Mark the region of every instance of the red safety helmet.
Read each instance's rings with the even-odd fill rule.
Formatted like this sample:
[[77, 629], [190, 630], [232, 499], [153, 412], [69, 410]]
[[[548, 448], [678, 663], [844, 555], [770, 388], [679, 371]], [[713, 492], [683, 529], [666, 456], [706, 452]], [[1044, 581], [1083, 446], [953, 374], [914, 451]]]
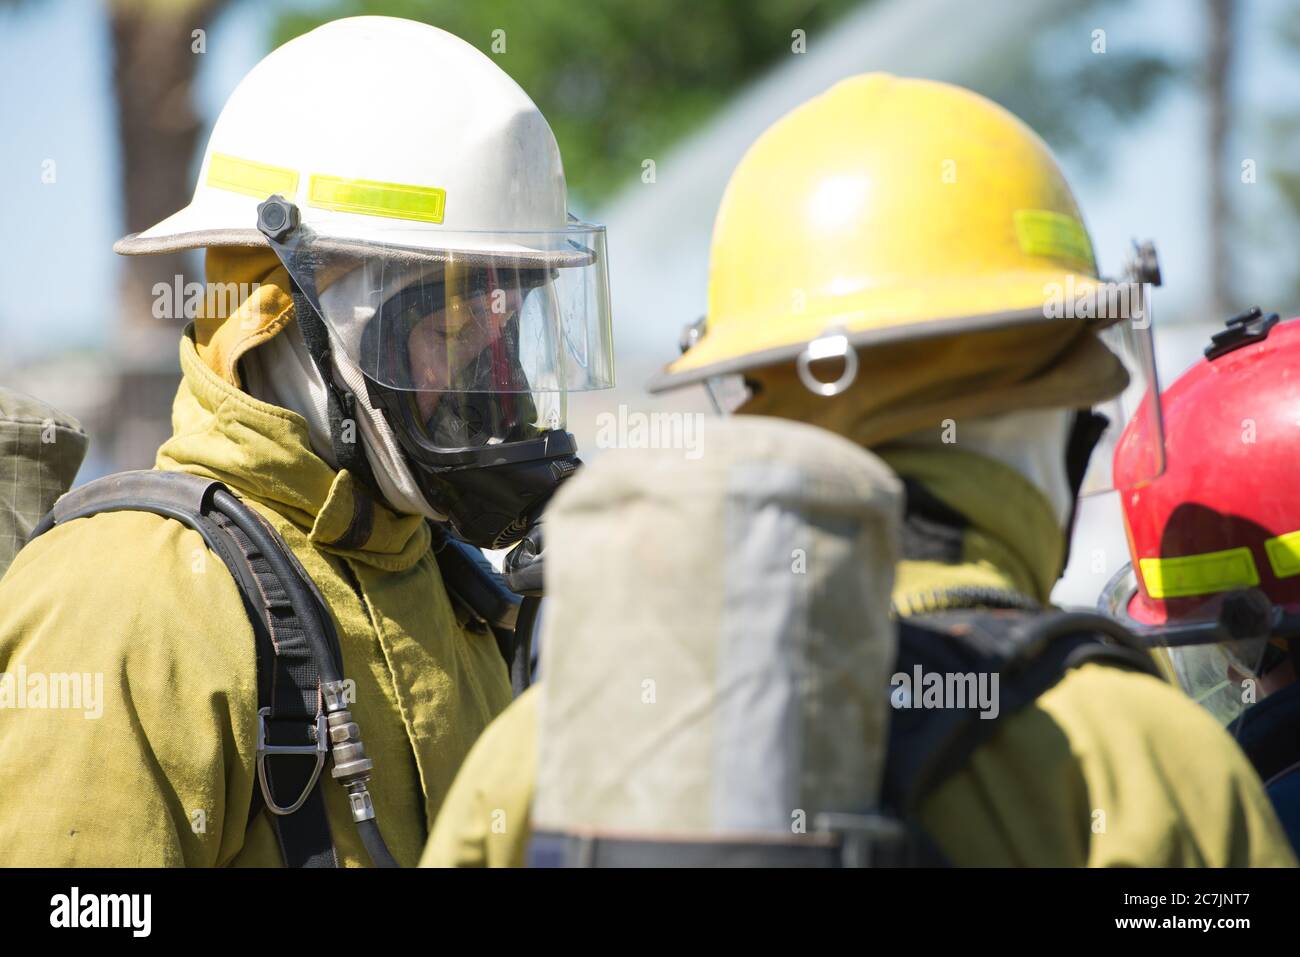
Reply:
[[1118, 444], [1112, 470], [1122, 503], [1131, 562], [1108, 584], [1101, 606], [1169, 650], [1168, 663], [1186, 690], [1225, 720], [1236, 716], [1255, 691], [1241, 697], [1241, 681], [1260, 678], [1287, 657], [1287, 639], [1300, 621], [1300, 495], [1300, 321], [1283, 322], [1255, 308], [1229, 320], [1227, 329], [1214, 336], [1205, 356], [1161, 394], [1166, 468], [1156, 481], [1138, 484], [1135, 458], [1146, 443], [1142, 432], [1151, 416], [1135, 416]]

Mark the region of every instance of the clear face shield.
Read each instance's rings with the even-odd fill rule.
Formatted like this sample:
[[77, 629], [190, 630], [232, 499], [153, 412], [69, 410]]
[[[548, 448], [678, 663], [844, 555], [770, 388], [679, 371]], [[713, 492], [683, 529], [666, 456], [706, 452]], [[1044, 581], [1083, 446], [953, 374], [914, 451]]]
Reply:
[[1164, 674], [1222, 724], [1240, 732], [1248, 708], [1269, 694], [1269, 674], [1288, 659], [1287, 639], [1300, 635], [1300, 616], [1274, 605], [1259, 589], [1245, 589], [1208, 596], [1197, 601], [1194, 608], [1183, 609], [1177, 620], [1158, 625], [1138, 622], [1129, 615], [1128, 608], [1138, 588], [1132, 566], [1127, 564], [1106, 586], [1099, 601], [1099, 611], [1126, 624], [1147, 646]]
[[604, 228], [571, 222], [565, 230], [510, 233], [437, 233], [438, 248], [428, 248], [429, 232], [384, 224], [352, 239], [319, 236], [302, 225], [272, 243], [289, 273], [323, 319], [334, 345], [381, 391], [400, 398], [405, 422], [422, 447], [451, 451], [523, 441], [564, 428], [566, 393], [611, 387], [614, 380]]
[[[1120, 394], [1094, 408], [1094, 412], [1108, 421], [1093, 451], [1078, 494], [1088, 496], [1125, 488], [1140, 488], [1162, 475], [1165, 466], [1163, 425], [1152, 328], [1151, 288], [1162, 283], [1153, 243], [1135, 244], [1121, 279], [1104, 285], [1108, 313], [1121, 313], [1126, 317], [1099, 330], [1098, 338], [1123, 365], [1128, 375], [1128, 384]], [[1116, 474], [1115, 461], [1125, 462], [1125, 473]]]
[[1188, 696], [1211, 712], [1225, 726], [1238, 719], [1246, 708], [1260, 698], [1258, 683], [1262, 666], [1269, 646], [1267, 638], [1223, 643], [1170, 647], [1165, 650], [1176, 679]]
[[361, 371], [372, 405], [384, 413], [433, 506], [449, 515], [464, 537], [486, 547], [500, 547], [526, 530], [524, 521], [576, 465], [575, 446], [565, 429], [567, 393], [612, 387], [614, 372], [604, 228], [571, 221], [564, 229], [509, 232], [428, 231], [385, 220], [344, 237], [323, 236], [296, 221], [296, 208], [275, 196], [259, 207], [259, 227], [325, 326], [336, 361], [346, 361]]
[[[569, 356], [556, 340], [560, 333], [559, 308], [552, 270], [448, 264], [430, 270], [393, 271], [389, 263], [376, 259], [359, 266], [366, 305], [352, 308], [368, 313], [372, 302], [378, 303], [361, 336], [358, 364], [367, 377], [390, 394], [390, 401], [420, 445], [442, 450], [458, 450], [525, 441], [564, 428], [567, 382], [575, 376], [559, 360]], [[336, 298], [327, 291], [324, 300]]]

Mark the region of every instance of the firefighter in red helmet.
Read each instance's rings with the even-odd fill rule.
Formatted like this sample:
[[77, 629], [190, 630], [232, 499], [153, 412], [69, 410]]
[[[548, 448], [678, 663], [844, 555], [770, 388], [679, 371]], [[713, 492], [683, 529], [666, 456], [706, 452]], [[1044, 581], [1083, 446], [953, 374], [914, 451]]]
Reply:
[[1102, 597], [1103, 610], [1123, 619], [1150, 640], [1162, 662], [1188, 693], [1225, 721], [1262, 778], [1293, 846], [1300, 847], [1300, 684], [1295, 681], [1300, 642], [1300, 500], [1295, 485], [1300, 458], [1300, 318], [1282, 322], [1257, 307], [1228, 321], [1197, 363], [1162, 394], [1166, 466], [1159, 480], [1143, 485], [1132, 479], [1130, 458], [1147, 445], [1141, 433], [1150, 417], [1136, 416], [1117, 447], [1113, 477], [1121, 495], [1131, 562], [1111, 581]]

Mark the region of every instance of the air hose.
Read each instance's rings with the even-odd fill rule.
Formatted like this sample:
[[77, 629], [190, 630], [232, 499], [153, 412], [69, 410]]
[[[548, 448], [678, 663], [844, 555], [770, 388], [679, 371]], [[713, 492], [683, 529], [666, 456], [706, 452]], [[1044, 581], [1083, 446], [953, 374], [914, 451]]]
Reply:
[[531, 685], [532, 675], [532, 654], [533, 636], [542, 599], [536, 595], [528, 595], [523, 598], [515, 624], [515, 637], [510, 672], [513, 695], [517, 698]]
[[358, 821], [357, 828], [364, 847], [374, 866], [381, 868], [396, 868], [400, 866], [392, 856], [373, 816], [369, 819]]

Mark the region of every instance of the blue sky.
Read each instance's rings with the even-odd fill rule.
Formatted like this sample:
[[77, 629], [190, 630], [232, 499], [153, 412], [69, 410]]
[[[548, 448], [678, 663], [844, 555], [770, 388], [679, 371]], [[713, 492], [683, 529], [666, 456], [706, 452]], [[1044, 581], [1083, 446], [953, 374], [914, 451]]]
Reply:
[[[54, 341], [95, 346], [104, 340], [112, 316], [118, 258], [108, 248], [122, 233], [119, 195], [119, 159], [113, 113], [110, 36], [101, 0], [32, 0], [0, 9], [0, 263], [0, 349], [12, 348], [21, 354], [46, 351]], [[239, 0], [211, 27], [196, 90], [200, 113], [210, 124], [241, 76], [265, 54], [275, 13], [289, 5]], [[56, 182], [42, 183], [44, 162], [54, 160]], [[312, 7], [306, 0], [292, 6]]]

